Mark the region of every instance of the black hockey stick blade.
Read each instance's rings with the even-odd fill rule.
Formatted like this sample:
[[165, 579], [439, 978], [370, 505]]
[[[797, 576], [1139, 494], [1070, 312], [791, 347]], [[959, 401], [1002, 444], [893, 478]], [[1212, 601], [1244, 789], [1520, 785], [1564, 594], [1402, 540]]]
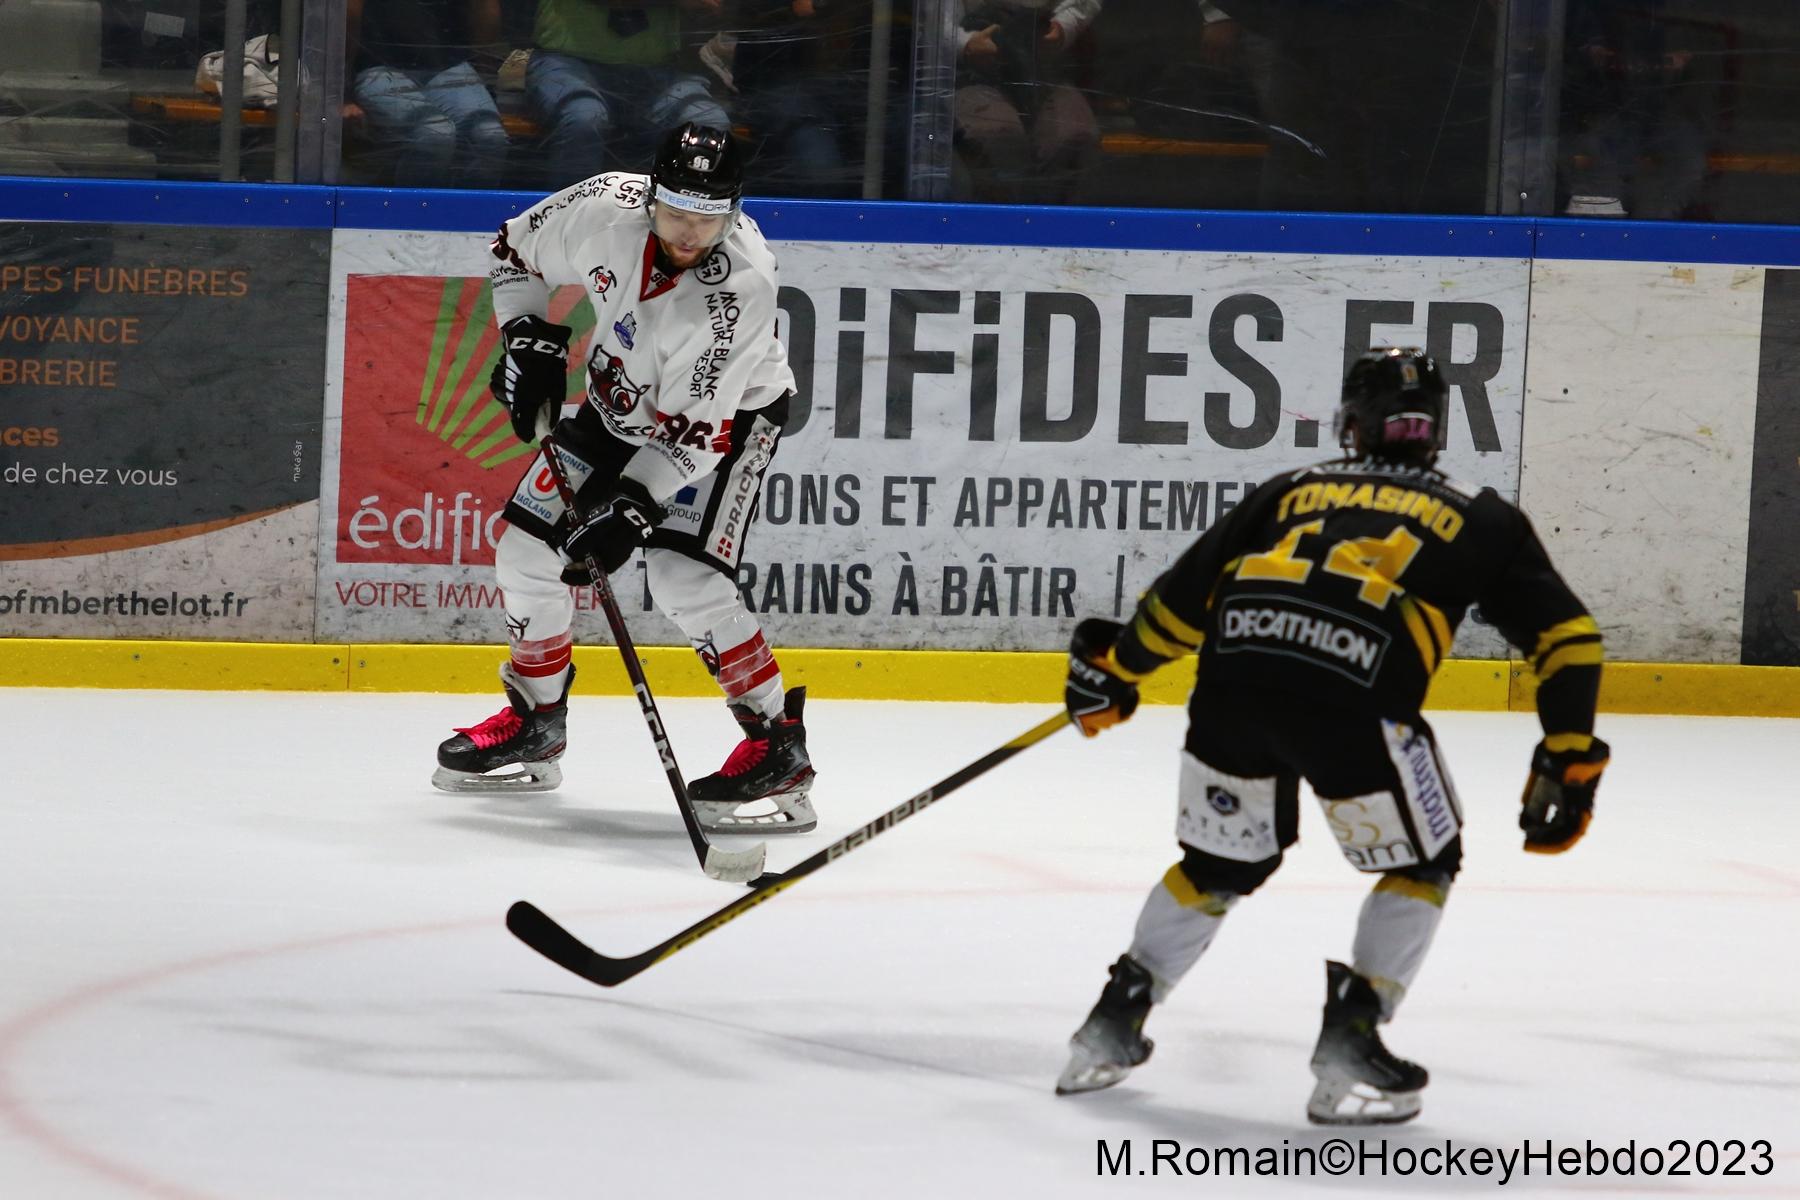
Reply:
[[509, 931], [537, 952], [580, 977], [604, 987], [617, 986], [833, 862], [1069, 724], [1067, 714], [1061, 711], [785, 871], [753, 879], [751, 891], [655, 946], [631, 957], [615, 958], [592, 949], [535, 906], [525, 901], [514, 902], [505, 918]]

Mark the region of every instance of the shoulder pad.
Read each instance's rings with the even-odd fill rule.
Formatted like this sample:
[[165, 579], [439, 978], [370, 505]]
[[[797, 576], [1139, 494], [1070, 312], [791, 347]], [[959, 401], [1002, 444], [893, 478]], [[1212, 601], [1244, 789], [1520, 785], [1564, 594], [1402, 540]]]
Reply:
[[1484, 491], [1493, 491], [1494, 489], [1468, 483], [1451, 477], [1440, 471], [1434, 469], [1430, 472], [1438, 484], [1467, 500], [1473, 500]]

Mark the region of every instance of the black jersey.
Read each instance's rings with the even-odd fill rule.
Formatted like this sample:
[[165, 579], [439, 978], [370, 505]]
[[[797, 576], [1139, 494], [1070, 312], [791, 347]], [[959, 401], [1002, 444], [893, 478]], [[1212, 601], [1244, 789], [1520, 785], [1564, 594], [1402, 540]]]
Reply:
[[1491, 489], [1469, 489], [1434, 469], [1347, 459], [1269, 479], [1211, 528], [1152, 585], [1114, 651], [1114, 663], [1129, 678], [1138, 678], [1177, 656], [1199, 649], [1201, 687], [1249, 686], [1303, 694], [1312, 700], [1399, 716], [1419, 710], [1431, 676], [1450, 649], [1456, 629], [1473, 606], [1528, 658], [1540, 681], [1539, 708], [1547, 733], [1591, 733], [1601, 657], [1601, 634], [1588, 612], [1557, 573], [1524, 513]]

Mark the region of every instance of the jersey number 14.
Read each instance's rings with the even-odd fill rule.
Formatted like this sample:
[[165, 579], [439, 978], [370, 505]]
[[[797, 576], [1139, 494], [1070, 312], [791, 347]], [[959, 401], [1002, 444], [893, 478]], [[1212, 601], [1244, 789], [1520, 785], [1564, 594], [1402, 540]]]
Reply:
[[[1337, 541], [1325, 556], [1324, 570], [1359, 582], [1358, 598], [1378, 609], [1384, 609], [1392, 595], [1403, 590], [1397, 582], [1422, 546], [1422, 540], [1399, 524], [1385, 538], [1363, 537]], [[1267, 580], [1303, 584], [1318, 563], [1298, 553], [1300, 538], [1324, 533], [1324, 520], [1314, 520], [1294, 527], [1269, 551], [1242, 557], [1235, 576], [1243, 580]]]

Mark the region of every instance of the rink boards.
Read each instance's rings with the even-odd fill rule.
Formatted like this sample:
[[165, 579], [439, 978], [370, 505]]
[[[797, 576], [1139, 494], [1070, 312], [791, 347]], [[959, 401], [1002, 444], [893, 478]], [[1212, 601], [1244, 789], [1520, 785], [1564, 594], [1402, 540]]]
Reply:
[[[1448, 367], [1454, 408], [1446, 470], [1520, 501], [1606, 632], [1610, 657], [1654, 664], [1800, 665], [1800, 426], [1786, 386], [1799, 336], [1792, 280], [1800, 243], [1788, 229], [1486, 219], [1007, 209], [764, 201], [749, 206], [781, 254], [781, 334], [801, 385], [740, 581], [796, 677], [811, 672], [840, 695], [970, 694], [1041, 686], [1076, 616], [1125, 613], [1161, 568], [1266, 475], [1332, 454], [1330, 421], [1344, 360], [1370, 344], [1424, 344]], [[530, 196], [25, 182], [0, 189], [0, 209], [20, 218], [5, 262], [4, 431], [0, 470], [0, 635], [132, 643], [105, 680], [91, 673], [117, 655], [14, 642], [0, 658], [0, 682], [130, 682], [152, 663], [236, 686], [463, 687], [489, 691], [499, 617], [490, 564], [498, 505], [528, 461], [484, 387], [495, 346], [483, 280], [488, 232]], [[1509, 707], [1523, 685], [1493, 632], [1471, 620], [1456, 644], [1470, 674], [1433, 697], [1456, 707]], [[1639, 703], [1707, 713], [1764, 694], [1692, 673], [1675, 686], [1646, 667]], [[629, 567], [618, 589], [643, 643], [679, 643]], [[601, 616], [583, 604], [577, 639], [605, 642]], [[658, 670], [679, 689], [686, 650]]]
[[[388, 692], [491, 692], [503, 648], [483, 645], [353, 645], [56, 639], [13, 639], [0, 657], [0, 686]], [[862, 651], [791, 647], [778, 652], [786, 683], [810, 687], [816, 696], [854, 700], [930, 700], [1057, 704], [1067, 668], [1063, 653], [1018, 651]], [[1785, 667], [1608, 661], [1598, 707], [1606, 712], [1736, 716], [1800, 717], [1800, 673]], [[1534, 712], [1535, 681], [1519, 660], [1448, 659], [1434, 675], [1425, 707], [1435, 710]], [[637, 647], [657, 695], [716, 696], [717, 688], [688, 647]], [[630, 683], [614, 649], [593, 645], [574, 648], [584, 694], [630, 695]], [[1160, 672], [1143, 684], [1143, 700], [1152, 704], [1183, 704], [1195, 676], [1191, 657]]]

